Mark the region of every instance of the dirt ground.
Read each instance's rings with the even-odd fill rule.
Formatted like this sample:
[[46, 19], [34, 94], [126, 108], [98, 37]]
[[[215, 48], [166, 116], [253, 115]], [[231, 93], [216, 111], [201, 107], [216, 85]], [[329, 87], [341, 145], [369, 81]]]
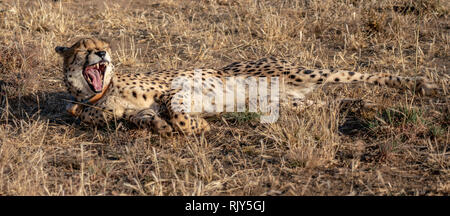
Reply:
[[[350, 0], [261, 1], [247, 0], [162, 0], [158, 1], [130, 0], [91, 1], [81, 0], [15, 0], [0, 0], [0, 195], [311, 195], [450, 195], [449, 153], [450, 133], [450, 104], [448, 94], [450, 40], [449, 1], [429, 0], [388, 0], [372, 1]], [[68, 115], [64, 109], [69, 96], [63, 84], [62, 59], [53, 51], [56, 46], [68, 46], [86, 35], [111, 40], [115, 70], [120, 73], [133, 73], [176, 68], [219, 68], [236, 61], [253, 60], [269, 56], [283, 58], [307, 67], [345, 69], [366, 73], [384, 72], [404, 76], [425, 76], [444, 88], [444, 94], [436, 97], [419, 97], [411, 92], [370, 85], [331, 85], [320, 88], [308, 97], [331, 102], [327, 107], [314, 106], [302, 111], [283, 110], [279, 120], [272, 124], [259, 124], [258, 115], [246, 113], [230, 113], [210, 118], [212, 132], [196, 137], [175, 136], [169, 139], [122, 122], [111, 128], [93, 128]], [[358, 99], [384, 105], [379, 109], [370, 111], [354, 106], [345, 108], [331, 101], [344, 98]]]

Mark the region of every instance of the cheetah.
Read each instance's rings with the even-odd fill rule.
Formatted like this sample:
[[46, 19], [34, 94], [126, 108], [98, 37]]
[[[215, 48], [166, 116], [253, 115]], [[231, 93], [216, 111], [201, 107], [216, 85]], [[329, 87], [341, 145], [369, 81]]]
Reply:
[[[236, 62], [220, 69], [182, 70], [163, 70], [139, 73], [115, 74], [109, 43], [95, 38], [83, 38], [70, 47], [57, 46], [54, 50], [63, 57], [64, 82], [69, 92], [74, 98], [74, 102], [67, 107], [68, 112], [82, 121], [97, 126], [103, 126], [114, 120], [123, 119], [141, 127], [148, 127], [160, 134], [171, 134], [175, 132], [186, 134], [199, 134], [209, 131], [210, 127], [203, 115], [202, 110], [209, 108], [204, 106], [197, 112], [189, 112], [176, 106], [182, 104], [188, 107], [191, 102], [182, 94], [180, 85], [174, 87], [173, 84], [177, 78], [194, 78], [197, 73], [201, 75], [201, 88], [194, 90], [209, 99], [223, 97], [223, 89], [217, 87], [227, 82], [227, 77], [256, 78], [277, 78], [279, 82], [279, 97], [282, 103], [288, 103], [293, 106], [299, 106], [308, 102], [304, 97], [318, 87], [327, 83], [365, 83], [396, 88], [404, 88], [416, 91], [421, 94], [428, 95], [435, 93], [437, 86], [423, 77], [412, 78], [396, 76], [388, 74], [363, 74], [350, 71], [327, 69], [316, 69], [306, 68], [274, 57], [264, 58], [256, 61]], [[240, 95], [249, 103], [249, 95], [251, 91]], [[231, 102], [225, 100], [225, 104]]]

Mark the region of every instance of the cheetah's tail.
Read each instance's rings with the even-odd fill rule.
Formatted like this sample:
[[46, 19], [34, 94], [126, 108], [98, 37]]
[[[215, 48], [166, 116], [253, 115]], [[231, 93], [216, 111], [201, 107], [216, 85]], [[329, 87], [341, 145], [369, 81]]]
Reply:
[[438, 86], [427, 79], [423, 77], [406, 77], [396, 76], [389, 74], [382, 73], [378, 74], [363, 74], [355, 72], [347, 71], [337, 71], [333, 73], [330, 73], [324, 80], [325, 83], [355, 83], [362, 82], [377, 85], [400, 89], [408, 89], [420, 95], [434, 95], [438, 94], [439, 90]]

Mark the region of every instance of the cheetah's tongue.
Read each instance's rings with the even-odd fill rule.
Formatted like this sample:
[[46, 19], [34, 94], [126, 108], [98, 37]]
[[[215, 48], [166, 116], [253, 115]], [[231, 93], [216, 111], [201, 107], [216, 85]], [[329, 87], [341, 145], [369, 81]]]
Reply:
[[88, 69], [86, 72], [87, 75], [90, 79], [90, 81], [92, 85], [93, 86], [95, 91], [99, 92], [102, 91], [103, 83], [100, 73], [100, 71], [96, 69]]

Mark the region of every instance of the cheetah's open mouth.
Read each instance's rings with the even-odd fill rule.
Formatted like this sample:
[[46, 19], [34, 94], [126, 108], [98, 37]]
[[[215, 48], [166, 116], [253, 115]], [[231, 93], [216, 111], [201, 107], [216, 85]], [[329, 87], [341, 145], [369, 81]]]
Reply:
[[97, 93], [101, 92], [103, 88], [103, 82], [104, 76], [108, 62], [106, 61], [100, 61], [100, 62], [86, 66], [83, 72], [83, 75], [86, 81], [89, 85], [92, 90]]

